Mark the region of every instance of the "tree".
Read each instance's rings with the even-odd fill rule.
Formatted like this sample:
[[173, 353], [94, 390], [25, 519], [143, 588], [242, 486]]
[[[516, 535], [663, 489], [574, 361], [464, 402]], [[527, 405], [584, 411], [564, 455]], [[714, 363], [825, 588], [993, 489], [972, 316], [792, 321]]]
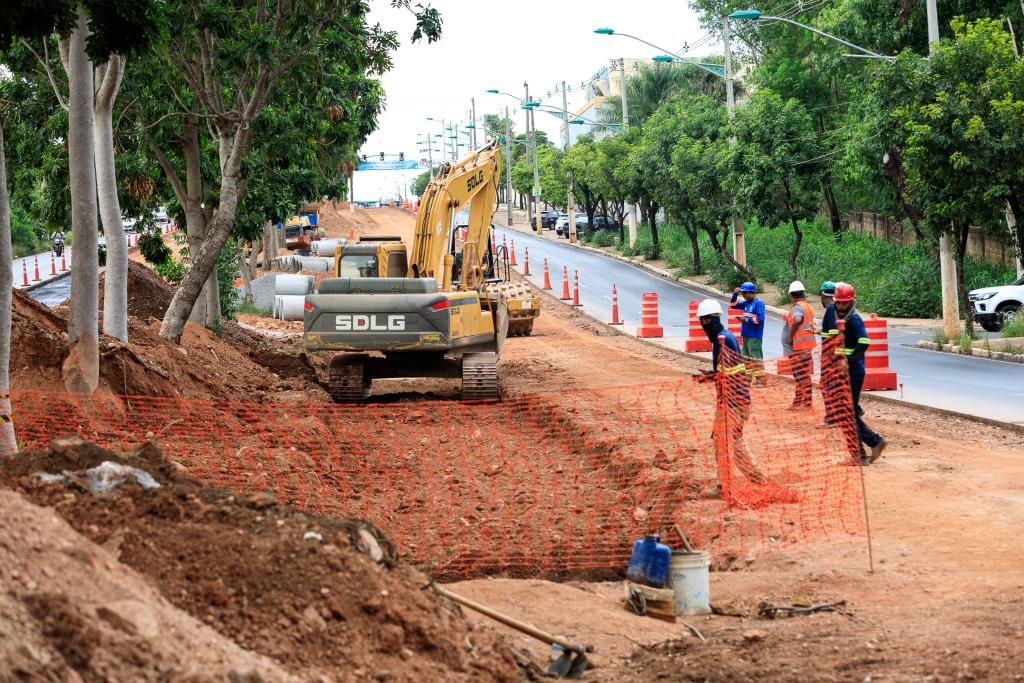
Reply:
[[818, 144], [811, 119], [798, 100], [792, 99], [785, 100], [771, 90], [757, 90], [748, 105], [737, 110], [735, 122], [737, 143], [731, 154], [728, 187], [743, 212], [756, 216], [762, 225], [772, 229], [787, 222], [794, 232], [795, 240], [789, 259], [790, 273], [795, 278], [797, 274], [797, 259], [802, 239], [800, 221], [813, 219], [817, 211], [820, 196], [822, 151]]
[[416, 176], [410, 185], [410, 190], [412, 194], [418, 197], [422, 195], [431, 177], [431, 171], [424, 171], [424, 172]]
[[567, 150], [563, 159], [563, 168], [567, 173], [572, 172], [573, 182], [574, 197], [577, 203], [587, 216], [588, 224], [593, 225], [599, 199], [595, 188], [596, 146], [592, 135], [580, 135], [576, 143]]
[[[622, 224], [625, 212], [626, 189], [615, 176], [616, 169], [627, 162], [630, 145], [621, 135], [602, 139], [594, 145], [595, 155], [591, 174], [589, 179], [591, 187], [598, 193], [603, 213], [611, 217]], [[624, 227], [620, 227], [620, 243], [625, 243]]]
[[[216, 141], [219, 177], [217, 208], [197, 249], [191, 255], [191, 267], [179, 286], [163, 319], [160, 335], [178, 341], [192, 307], [213, 271], [219, 254], [231, 233], [242, 194], [242, 167], [253, 145], [254, 122], [260, 117], [269, 98], [283, 77], [318, 68], [319, 41], [329, 32], [348, 42], [350, 67], [365, 73], [379, 73], [390, 66], [389, 51], [397, 46], [396, 36], [365, 24], [366, 4], [352, 0], [321, 0], [300, 11], [280, 3], [272, 7], [261, 3], [189, 0], [179, 5], [168, 6], [172, 37], [163, 56], [166, 70], [174, 75], [177, 84], [194, 102]], [[440, 18], [435, 10], [416, 5], [417, 27], [412, 40], [425, 36], [432, 41], [440, 35]], [[412, 9], [408, 0], [399, 0], [392, 5]]]
[[973, 332], [973, 316], [964, 281], [964, 264], [970, 225], [1002, 230], [1002, 214], [1007, 201], [1019, 208], [1022, 186], [1018, 160], [1024, 152], [1020, 114], [1024, 112], [1024, 70], [1014, 55], [1010, 37], [999, 20], [981, 20], [971, 23], [959, 19], [952, 22], [953, 39], [942, 40], [926, 63], [907, 53], [881, 73], [877, 87], [893, 105], [882, 129], [902, 151], [908, 192], [924, 211], [933, 235], [950, 228], [956, 249], [958, 288], [969, 334]]

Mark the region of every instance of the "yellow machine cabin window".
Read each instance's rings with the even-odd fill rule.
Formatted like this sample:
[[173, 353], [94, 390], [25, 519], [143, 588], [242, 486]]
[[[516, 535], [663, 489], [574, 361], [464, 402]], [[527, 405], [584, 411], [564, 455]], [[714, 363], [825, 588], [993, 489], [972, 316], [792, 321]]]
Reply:
[[364, 277], [378, 277], [378, 261], [375, 254], [350, 254], [342, 256], [339, 262], [339, 277], [361, 278]]
[[405, 277], [408, 269], [406, 252], [403, 250], [390, 253], [388, 257], [388, 268], [387, 277]]

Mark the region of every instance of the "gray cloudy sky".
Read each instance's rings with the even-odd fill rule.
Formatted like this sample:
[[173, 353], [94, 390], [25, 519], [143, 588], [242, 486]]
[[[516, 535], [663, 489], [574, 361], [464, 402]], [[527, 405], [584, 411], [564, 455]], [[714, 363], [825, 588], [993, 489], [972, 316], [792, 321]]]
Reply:
[[[420, 159], [418, 140], [424, 133], [440, 133], [440, 125], [427, 121], [426, 117], [467, 120], [471, 97], [475, 97], [477, 117], [519, 105], [513, 98], [485, 93], [491, 87], [522, 96], [524, 80], [530, 83], [531, 97], [561, 107], [561, 95], [554, 93], [554, 86], [564, 79], [570, 88], [569, 109], [574, 110], [584, 102], [579, 86], [613, 58], [649, 58], [658, 52], [625, 37], [594, 35], [593, 28], [608, 26], [674, 51], [700, 41], [704, 34], [685, 0], [544, 0], [433, 0], [432, 5], [443, 14], [443, 35], [439, 43], [410, 43], [414, 22], [411, 13], [390, 8], [390, 0], [371, 0], [371, 20], [397, 31], [403, 46], [394, 54], [395, 67], [382, 78], [387, 95], [387, 108], [361, 152], [369, 157], [404, 152], [407, 158]], [[357, 199], [373, 199], [394, 194], [396, 183], [404, 183], [401, 173], [359, 172], [355, 180]], [[557, 142], [560, 122], [552, 115], [537, 112], [536, 125]], [[720, 49], [712, 42], [692, 51], [687, 56], [702, 56]], [[524, 127], [522, 113], [514, 118], [519, 131]]]

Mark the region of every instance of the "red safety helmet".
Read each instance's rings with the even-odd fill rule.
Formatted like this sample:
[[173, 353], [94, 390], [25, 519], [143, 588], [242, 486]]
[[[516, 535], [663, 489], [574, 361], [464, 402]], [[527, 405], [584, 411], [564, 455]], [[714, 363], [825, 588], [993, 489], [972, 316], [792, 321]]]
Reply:
[[836, 285], [834, 299], [835, 303], [851, 302], [857, 297], [853, 286], [847, 283], [840, 282]]

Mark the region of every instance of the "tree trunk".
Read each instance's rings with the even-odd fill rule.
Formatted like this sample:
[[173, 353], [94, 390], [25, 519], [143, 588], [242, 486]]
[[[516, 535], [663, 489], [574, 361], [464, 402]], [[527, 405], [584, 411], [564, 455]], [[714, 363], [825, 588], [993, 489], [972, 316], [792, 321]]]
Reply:
[[956, 276], [959, 304], [964, 317], [965, 333], [968, 337], [974, 338], [974, 312], [972, 303], [969, 298], [965, 282], [964, 267], [970, 228], [968, 224], [954, 225], [952, 235], [955, 241]]
[[720, 240], [718, 234], [720, 228], [724, 234], [729, 235], [729, 225], [723, 222], [721, 225], [706, 229], [713, 248], [719, 254], [733, 265], [732, 266], [749, 277], [747, 278], [754, 279], [754, 274], [750, 267], [740, 264], [728, 250], [724, 242]]
[[1009, 205], [1015, 221], [1014, 232], [1016, 255], [1019, 274], [1021, 266], [1024, 266], [1024, 206], [1022, 206], [1021, 195], [1016, 192], [1012, 192], [1008, 200]]
[[[14, 425], [11, 419], [12, 409], [10, 397], [9, 369], [11, 342], [13, 273], [9, 266], [0, 268], [0, 457], [13, 456], [18, 449]], [[11, 264], [13, 255], [11, 239], [10, 206], [6, 180], [6, 168], [3, 121], [0, 117], [0, 264]]]
[[698, 233], [695, 228], [686, 227], [686, 230], [690, 239], [693, 263], [694, 267], [694, 274], [702, 274], [702, 269]]
[[797, 220], [790, 213], [790, 218], [795, 237], [795, 242], [788, 261], [792, 278], [795, 280], [797, 276], [797, 259], [802, 242], [803, 235]]
[[656, 216], [659, 206], [653, 201], [647, 201], [647, 218], [651, 233], [652, 241], [652, 259], [658, 259], [660, 256], [660, 246], [658, 230], [656, 222]]
[[[836, 199], [834, 193], [832, 180], [830, 171], [826, 165], [821, 177], [821, 183], [829, 214], [831, 226], [834, 234], [838, 235], [842, 230], [842, 225]], [[825, 132], [825, 124], [824, 115], [819, 111], [818, 118], [818, 130], [820, 135], [824, 138]]]
[[128, 251], [123, 230], [121, 211], [118, 197], [113, 142], [112, 119], [113, 105], [118, 93], [124, 70], [124, 58], [118, 55], [111, 55], [107, 64], [99, 66], [96, 70], [97, 87], [93, 121], [94, 147], [99, 211], [106, 243], [107, 255], [104, 288], [103, 333], [123, 341], [128, 340], [127, 307]]
[[276, 226], [273, 221], [267, 221], [264, 230], [264, 236], [263, 240], [264, 246], [263, 267], [264, 271], [270, 271], [272, 266], [273, 261], [277, 256], [278, 245], [277, 242], [277, 231]]
[[72, 392], [91, 393], [97, 387], [99, 378], [98, 321], [97, 201], [93, 132], [93, 64], [85, 52], [88, 29], [84, 10], [79, 6], [76, 28], [65, 42], [68, 56], [67, 73], [69, 82], [68, 147], [73, 242], [69, 325], [69, 339], [71, 350], [63, 365], [62, 372], [66, 387]]

